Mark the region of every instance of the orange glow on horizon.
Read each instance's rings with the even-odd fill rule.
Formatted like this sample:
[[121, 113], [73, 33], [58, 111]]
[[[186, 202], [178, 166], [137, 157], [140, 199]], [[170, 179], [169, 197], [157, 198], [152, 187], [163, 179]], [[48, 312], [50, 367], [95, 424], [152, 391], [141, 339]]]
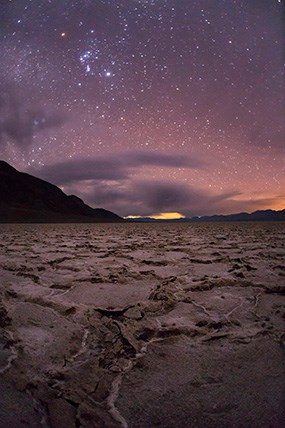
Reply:
[[[160, 213], [148, 216], [145, 216], [148, 218], [160, 220], [170, 220], [175, 219], [184, 218], [186, 217], [182, 214], [177, 212], [168, 212], [164, 213]], [[126, 219], [135, 219], [144, 218], [144, 216], [127, 216]]]
[[164, 213], [161, 213], [150, 216], [150, 218], [158, 219], [163, 220], [168, 220], [175, 219], [184, 218], [186, 217], [182, 214], [177, 212], [168, 212]]
[[273, 205], [268, 208], [272, 210], [279, 211], [280, 209], [280, 211], [285, 209], [285, 204], [282, 202], [278, 203], [277, 201], [276, 203], [272, 204]]

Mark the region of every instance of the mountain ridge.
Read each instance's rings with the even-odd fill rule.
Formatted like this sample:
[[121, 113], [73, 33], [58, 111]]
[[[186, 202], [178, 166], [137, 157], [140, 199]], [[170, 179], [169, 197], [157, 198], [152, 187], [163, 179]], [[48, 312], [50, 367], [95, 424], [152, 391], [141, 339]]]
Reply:
[[124, 221], [121, 217], [116, 214], [101, 208], [92, 208], [86, 204], [78, 197], [74, 195], [67, 195], [55, 185], [41, 179], [17, 170], [5, 161], [0, 160], [0, 223], [54, 223], [61, 222], [65, 223], [74, 222], [113, 222]]
[[144, 217], [132, 219], [129, 221], [136, 222], [173, 222], [177, 223], [190, 222], [219, 222], [242, 221], [285, 221], [285, 209], [279, 210], [265, 209], [267, 210], [258, 210], [251, 213], [244, 212], [225, 215], [221, 215], [199, 216], [181, 218], [177, 219], [156, 219], [148, 217]]

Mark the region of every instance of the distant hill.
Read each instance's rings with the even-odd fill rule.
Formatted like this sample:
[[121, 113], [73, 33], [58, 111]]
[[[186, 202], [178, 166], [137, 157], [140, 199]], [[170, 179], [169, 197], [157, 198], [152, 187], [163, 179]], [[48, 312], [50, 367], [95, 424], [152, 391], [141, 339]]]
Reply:
[[170, 220], [161, 220], [163, 219], [156, 220], [152, 218], [146, 217], [131, 219], [128, 221], [139, 222], [173, 222], [177, 223], [186, 222], [223, 222], [246, 221], [285, 221], [285, 210], [276, 211], [268, 209], [269, 210], [262, 210], [256, 211], [252, 213], [240, 213], [228, 215], [218, 215], [206, 216], [187, 218], [182, 218]]
[[213, 222], [230, 221], [285, 221], [285, 210], [276, 211], [268, 209], [269, 210], [262, 210], [256, 211], [252, 213], [246, 213], [246, 212], [228, 215], [215, 215], [211, 216], [195, 217], [191, 218], [191, 221], [200, 222], [205, 222], [209, 221]]
[[56, 186], [33, 176], [18, 171], [4, 161], [0, 161], [0, 223], [29, 223], [38, 222], [42, 223], [67, 222], [113, 222], [124, 221], [121, 217], [109, 211], [100, 208], [94, 209], [85, 204], [81, 199], [73, 195], [68, 196]]

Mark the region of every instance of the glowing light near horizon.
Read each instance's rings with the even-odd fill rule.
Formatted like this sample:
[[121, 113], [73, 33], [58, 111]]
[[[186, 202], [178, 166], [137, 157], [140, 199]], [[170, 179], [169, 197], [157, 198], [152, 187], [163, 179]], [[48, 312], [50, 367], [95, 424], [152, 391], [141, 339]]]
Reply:
[[178, 212], [164, 212], [166, 213], [161, 213], [150, 216], [150, 218], [156, 219], [169, 220], [174, 219], [185, 218], [185, 215], [182, 214]]
[[[148, 216], [147, 217], [152, 219], [163, 220], [172, 220], [177, 219], [184, 218], [186, 217], [182, 214], [177, 212], [164, 212], [166, 213], [161, 213]], [[144, 216], [128, 216], [123, 218], [130, 219], [137, 219], [144, 218]]]

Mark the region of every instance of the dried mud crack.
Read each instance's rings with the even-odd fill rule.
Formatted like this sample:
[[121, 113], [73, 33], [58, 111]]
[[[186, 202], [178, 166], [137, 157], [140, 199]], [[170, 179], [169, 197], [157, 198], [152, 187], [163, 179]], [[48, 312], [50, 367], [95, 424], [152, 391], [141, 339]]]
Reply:
[[180, 427], [282, 427], [284, 418], [284, 306], [285, 224], [238, 224], [212, 225], [35, 225], [1, 226], [1, 240], [7, 244], [0, 246], [0, 425], [10, 427], [26, 426], [56, 428], [60, 427], [81, 428], [146, 427], [159, 426], [165, 428]]

